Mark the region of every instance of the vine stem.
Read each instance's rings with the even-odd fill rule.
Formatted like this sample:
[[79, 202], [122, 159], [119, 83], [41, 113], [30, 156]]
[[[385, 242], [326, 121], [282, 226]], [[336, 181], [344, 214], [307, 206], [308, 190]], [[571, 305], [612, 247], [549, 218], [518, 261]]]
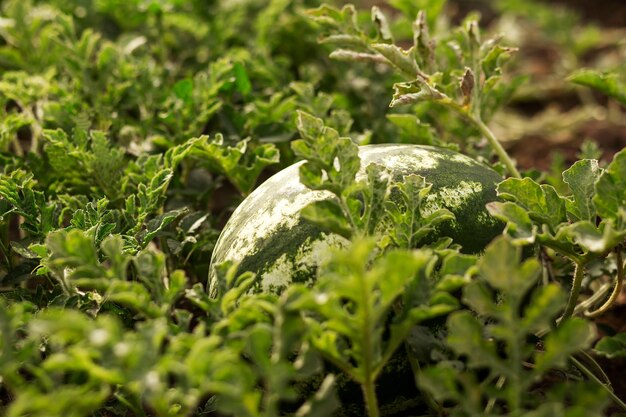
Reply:
[[590, 318], [594, 318], [599, 316], [606, 312], [614, 303], [620, 294], [623, 286], [624, 276], [624, 265], [621, 252], [621, 248], [618, 246], [615, 251], [617, 267], [617, 274], [615, 284], [613, 291], [610, 296], [607, 300], [602, 306], [595, 310], [586, 312], [585, 316]]
[[523, 178], [517, 169], [514, 162], [489, 127], [484, 123], [479, 114], [474, 114], [465, 107], [460, 105], [446, 95], [442, 94], [443, 97], [440, 101], [441, 104], [450, 108], [456, 111], [476, 126], [489, 143], [491, 147], [497, 155], [499, 159], [506, 167], [511, 176], [515, 178]]
[[498, 156], [500, 160], [507, 168], [512, 177], [521, 178], [521, 174], [517, 169], [513, 161], [508, 154], [491, 130], [479, 117], [468, 115], [472, 122], [477, 126], [480, 131], [485, 137], [494, 151], [495, 151]]
[[[611, 380], [603, 369], [600, 365], [589, 353], [584, 350], [580, 350], [579, 354], [582, 358], [578, 360], [582, 363], [581, 359], [584, 358], [588, 362], [585, 366], [589, 372], [592, 372], [597, 376], [600, 381], [604, 380], [603, 384], [611, 390], [613, 390]], [[593, 370], [589, 367], [587, 366], [592, 366]], [[572, 355], [573, 358], [577, 356]]]
[[589, 378], [601, 386], [608, 394], [611, 399], [620, 407], [624, 410], [626, 410], [626, 405], [615, 393], [583, 364], [575, 358], [571, 357], [570, 359], [575, 366], [583, 373]]
[[[368, 414], [369, 417], [379, 417], [380, 413], [375, 388], [375, 380], [376, 378], [375, 371], [372, 366], [374, 356], [371, 345], [372, 339], [372, 316], [369, 303], [365, 302], [364, 304], [362, 336], [363, 362], [363, 379], [361, 383]], [[363, 300], [367, 299], [372, 288], [364, 281], [361, 288]]]
[[369, 377], [362, 385], [365, 400], [367, 407], [369, 417], [380, 417], [380, 411], [379, 413], [378, 403], [375, 391], [375, 387], [373, 382]]
[[582, 281], [584, 276], [584, 264], [581, 262], [575, 262], [575, 267], [574, 276], [573, 280], [572, 287], [567, 305], [565, 310], [562, 316], [559, 320], [560, 323], [570, 318], [573, 314], [581, 288]]
[[588, 310], [593, 306], [606, 297], [606, 295], [613, 286], [608, 282], [603, 284], [600, 288], [595, 291], [593, 295], [581, 302], [577, 304], [576, 308], [574, 310], [574, 315]]

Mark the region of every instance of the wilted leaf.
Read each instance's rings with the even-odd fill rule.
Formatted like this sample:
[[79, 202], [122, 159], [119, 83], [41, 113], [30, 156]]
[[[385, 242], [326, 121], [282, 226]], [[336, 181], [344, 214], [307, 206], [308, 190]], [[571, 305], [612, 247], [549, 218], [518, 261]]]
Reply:
[[380, 36], [382, 40], [387, 41], [393, 43], [394, 40], [391, 31], [389, 23], [386, 17], [380, 8], [374, 5], [371, 10], [371, 17], [372, 21], [376, 26], [379, 32]]
[[412, 55], [412, 50], [405, 51], [397, 46], [390, 44], [373, 44], [372, 48], [383, 56], [387, 60], [389, 64], [408, 76], [412, 78], [416, 76], [418, 72], [418, 69]]
[[415, 104], [424, 101], [432, 101], [443, 100], [447, 98], [446, 95], [441, 92], [424, 80], [418, 77], [415, 81], [408, 83], [398, 83], [394, 84], [394, 94], [391, 102], [389, 106], [392, 107], [403, 105]]
[[469, 105], [471, 101], [475, 86], [475, 77], [473, 71], [469, 68], [465, 68], [464, 74], [460, 82], [460, 87], [462, 94], [464, 98], [464, 105]]

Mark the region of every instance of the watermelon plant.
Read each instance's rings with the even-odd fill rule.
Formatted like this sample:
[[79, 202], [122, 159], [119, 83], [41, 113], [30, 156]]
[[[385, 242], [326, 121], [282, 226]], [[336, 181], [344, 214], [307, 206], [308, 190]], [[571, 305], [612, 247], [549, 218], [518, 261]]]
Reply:
[[467, 2], [439, 0], [336, 1], [298, 0], [130, 0], [4, 0], [0, 10], [0, 415], [102, 417], [205, 416], [221, 417], [336, 416], [611, 416], [626, 413], [626, 393], [621, 382], [626, 345], [623, 329], [626, 221], [626, 152], [624, 148], [624, 29], [586, 20], [573, 9], [537, 0], [484, 2], [467, 11]]

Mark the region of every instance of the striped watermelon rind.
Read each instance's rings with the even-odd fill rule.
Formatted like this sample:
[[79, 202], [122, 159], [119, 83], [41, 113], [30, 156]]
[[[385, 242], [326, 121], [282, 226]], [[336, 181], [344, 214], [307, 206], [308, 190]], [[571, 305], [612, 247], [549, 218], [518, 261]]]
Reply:
[[[255, 290], [278, 292], [293, 282], [308, 283], [314, 279], [316, 269], [331, 255], [331, 249], [348, 245], [348, 241], [340, 236], [322, 231], [316, 226], [301, 218], [300, 211], [310, 203], [331, 198], [330, 192], [310, 190], [299, 182], [299, 167], [304, 162], [299, 162], [284, 169], [267, 180], [245, 199], [233, 213], [218, 239], [211, 260], [211, 266], [230, 260], [239, 263], [239, 271], [254, 271], [259, 277]], [[364, 175], [365, 167], [371, 163], [377, 163], [387, 168], [395, 180], [401, 181], [402, 177], [412, 174], [420, 175], [433, 185], [422, 206], [423, 214], [428, 214], [442, 208], [450, 210], [456, 218], [438, 225], [433, 238], [448, 236], [462, 246], [462, 252], [478, 253], [496, 236], [502, 232], [503, 224], [489, 214], [485, 207], [487, 203], [496, 200], [496, 184], [502, 180], [501, 176], [490, 168], [462, 154], [446, 149], [420, 145], [386, 144], [361, 146], [358, 150], [361, 163], [360, 177]], [[217, 290], [216, 276], [212, 266], [209, 278], [209, 293], [214, 297]]]

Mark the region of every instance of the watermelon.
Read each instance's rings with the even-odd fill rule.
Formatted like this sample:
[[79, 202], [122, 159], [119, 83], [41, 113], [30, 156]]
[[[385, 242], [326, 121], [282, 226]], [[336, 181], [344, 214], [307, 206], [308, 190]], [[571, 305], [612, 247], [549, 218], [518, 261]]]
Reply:
[[[215, 246], [210, 265], [216, 265], [225, 261], [239, 262], [239, 271], [254, 271], [258, 276], [256, 291], [279, 292], [293, 282], [309, 283], [314, 279], [317, 266], [330, 257], [331, 249], [347, 245], [348, 241], [341, 236], [324, 231], [300, 217], [300, 211], [310, 203], [331, 198], [330, 192], [310, 190], [299, 182], [299, 172], [300, 162], [286, 168], [268, 179], [244, 200], [234, 212], [224, 228]], [[478, 254], [503, 228], [503, 224], [488, 213], [485, 207], [487, 203], [496, 200], [496, 184], [502, 180], [500, 175], [488, 167], [462, 154], [446, 149], [426, 146], [398, 144], [360, 146], [361, 170], [360, 175], [364, 175], [365, 167], [373, 162], [385, 166], [397, 181], [410, 174], [422, 175], [433, 186], [426, 198], [423, 208], [426, 214], [441, 208], [449, 209], [457, 218], [438, 225], [433, 238], [448, 236], [462, 246], [462, 252]], [[210, 267], [209, 292], [214, 297], [218, 288], [214, 268]]]

